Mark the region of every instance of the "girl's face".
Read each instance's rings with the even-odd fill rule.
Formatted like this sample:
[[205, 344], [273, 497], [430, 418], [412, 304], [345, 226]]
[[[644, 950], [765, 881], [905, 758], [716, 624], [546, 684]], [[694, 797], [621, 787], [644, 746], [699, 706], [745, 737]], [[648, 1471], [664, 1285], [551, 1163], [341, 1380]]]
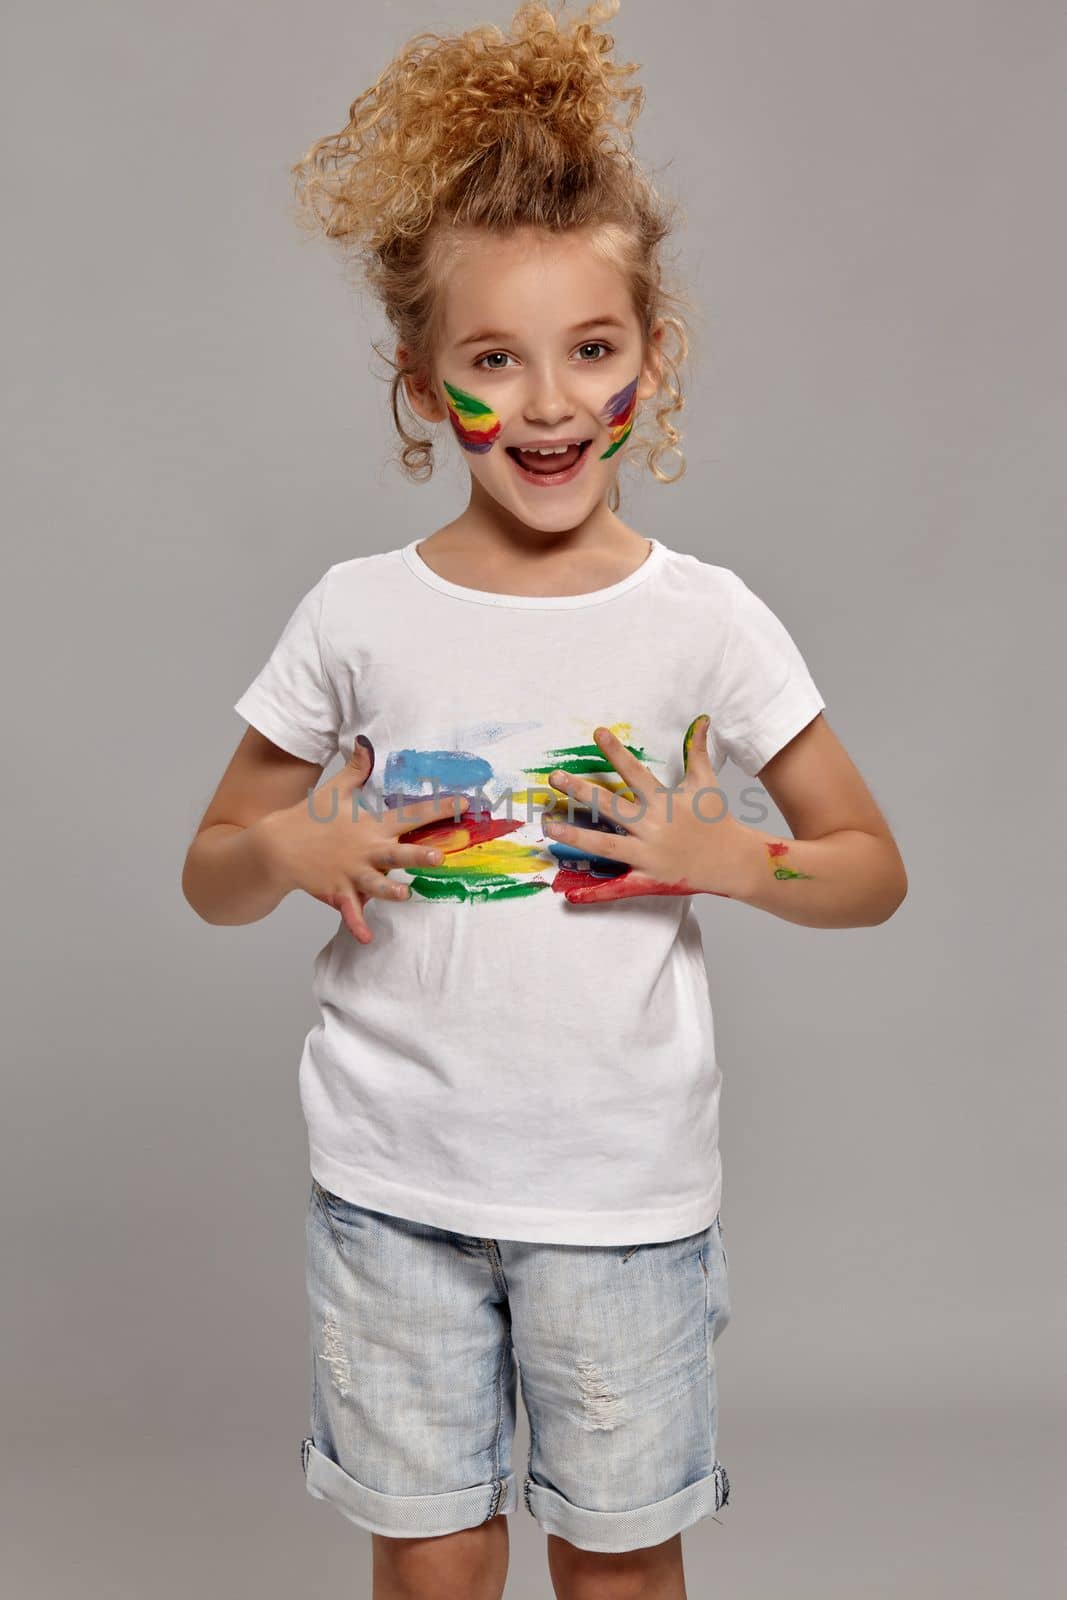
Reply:
[[[472, 496], [490, 510], [507, 511], [529, 526], [556, 533], [584, 522], [603, 501], [617, 470], [617, 456], [633, 427], [638, 403], [655, 393], [659, 382], [654, 356], [649, 360], [624, 276], [579, 233], [561, 235], [528, 228], [507, 237], [468, 232], [447, 280], [434, 383], [407, 391], [416, 411], [428, 421], [448, 420], [472, 474]], [[554, 452], [547, 455], [525, 453], [538, 447]]]

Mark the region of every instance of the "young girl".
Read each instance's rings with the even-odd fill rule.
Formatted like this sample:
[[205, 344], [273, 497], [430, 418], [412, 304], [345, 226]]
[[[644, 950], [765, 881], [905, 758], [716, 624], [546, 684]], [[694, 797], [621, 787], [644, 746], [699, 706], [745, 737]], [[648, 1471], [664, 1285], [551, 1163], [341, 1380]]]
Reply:
[[[321, 1019], [306, 1037], [298, 1078], [310, 1149], [307, 1276], [312, 1344], [312, 1417], [301, 1453], [308, 1490], [372, 1533], [375, 1596], [499, 1597], [508, 1565], [507, 1515], [522, 1502], [546, 1533], [556, 1595], [684, 1596], [680, 1531], [726, 1504], [730, 1480], [717, 1452], [716, 1341], [730, 1319], [717, 1130], [720, 1081], [695, 895], [723, 896], [812, 928], [883, 923], [906, 894], [904, 867], [883, 816], [821, 713], [825, 704], [790, 633], [735, 572], [638, 533], [619, 519], [617, 476], [648, 417], [647, 465], [678, 449], [685, 325], [660, 276], [668, 213], [632, 157], [628, 131], [642, 99], [598, 24], [615, 13], [611, 2], [568, 24], [540, 4], [521, 5], [510, 29], [415, 37], [352, 107], [344, 130], [315, 144], [296, 170], [305, 216], [359, 257], [397, 335], [392, 401], [406, 471], [425, 478], [450, 431], [471, 478], [466, 509], [428, 537], [333, 563], [296, 605], [271, 656], [235, 706], [249, 724], [189, 849], [182, 886], [208, 923], [252, 923], [297, 889], [337, 909], [340, 923], [313, 965]], [[793, 833], [783, 839], [733, 818], [715, 779], [727, 756], [770, 793]], [[516, 1415], [516, 1362], [532, 1440], [521, 1482], [509, 1455]], [[331, 782], [314, 787], [337, 752], [348, 758]]]

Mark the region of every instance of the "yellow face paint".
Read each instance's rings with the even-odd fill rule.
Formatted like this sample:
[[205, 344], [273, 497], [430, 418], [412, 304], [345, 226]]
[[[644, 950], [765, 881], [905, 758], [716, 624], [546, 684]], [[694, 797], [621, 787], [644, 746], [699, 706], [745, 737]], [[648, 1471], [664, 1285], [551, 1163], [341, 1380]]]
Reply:
[[487, 453], [501, 431], [501, 423], [499, 418], [488, 405], [445, 381], [444, 386], [446, 393], [449, 418], [456, 436], [463, 448], [474, 453]]
[[608, 401], [601, 414], [611, 433], [612, 441], [608, 449], [601, 455], [600, 459], [606, 459], [611, 456], [620, 448], [631, 432], [636, 411], [638, 374], [631, 383], [617, 393]]

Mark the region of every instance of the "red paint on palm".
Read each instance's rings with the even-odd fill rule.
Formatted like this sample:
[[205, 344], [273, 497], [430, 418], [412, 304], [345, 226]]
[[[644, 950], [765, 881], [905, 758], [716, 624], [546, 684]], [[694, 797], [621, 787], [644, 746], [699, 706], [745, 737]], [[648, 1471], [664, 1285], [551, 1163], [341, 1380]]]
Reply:
[[[573, 879], [580, 879], [579, 884], [565, 886], [566, 898], [572, 903], [584, 903], [616, 900], [640, 896], [663, 895], [690, 895], [700, 892], [683, 877], [675, 883], [668, 884], [632, 869], [612, 879], [590, 880], [588, 874], [568, 874]], [[723, 891], [702, 891], [729, 898]]]

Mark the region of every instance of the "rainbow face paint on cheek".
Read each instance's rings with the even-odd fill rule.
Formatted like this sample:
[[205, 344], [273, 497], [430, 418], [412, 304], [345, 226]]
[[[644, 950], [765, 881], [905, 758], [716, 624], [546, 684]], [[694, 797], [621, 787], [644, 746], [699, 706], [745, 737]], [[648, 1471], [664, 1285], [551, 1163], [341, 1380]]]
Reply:
[[612, 397], [603, 409], [601, 415], [611, 433], [612, 443], [599, 459], [606, 459], [614, 454], [624, 443], [631, 431], [636, 410], [638, 374], [631, 383]]
[[451, 385], [446, 380], [443, 385], [446, 392], [449, 418], [456, 436], [463, 448], [473, 453], [485, 453], [491, 448], [501, 430], [501, 421], [490, 407], [471, 395]]

